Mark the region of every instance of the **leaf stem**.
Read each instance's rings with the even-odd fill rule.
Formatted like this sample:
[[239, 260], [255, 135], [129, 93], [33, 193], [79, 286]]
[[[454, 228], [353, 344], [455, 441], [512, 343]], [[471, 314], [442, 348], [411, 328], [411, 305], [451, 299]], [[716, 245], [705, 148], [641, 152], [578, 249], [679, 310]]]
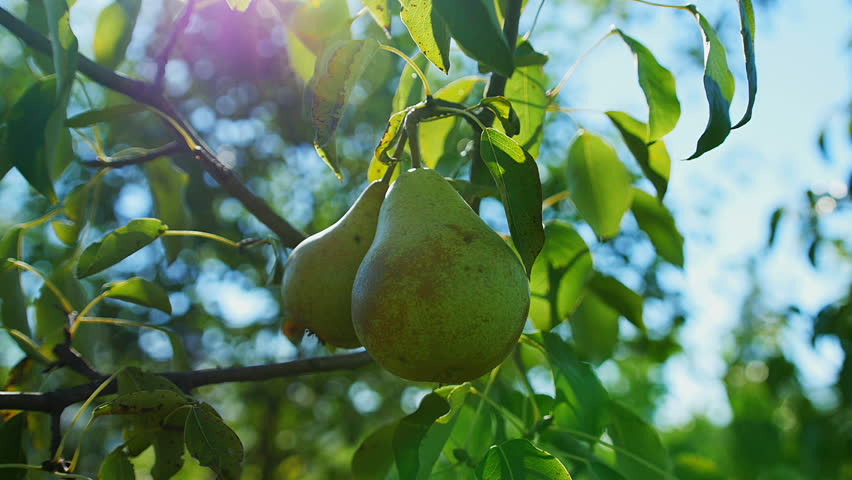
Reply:
[[96, 388], [86, 400], [77, 412], [72, 420], [61, 441], [54, 455], [53, 461], [58, 461], [62, 456], [61, 454], [68, 436], [73, 427], [82, 415], [82, 414], [94, 400], [116, 377], [124, 369], [121, 368], [108, 378]]
[[105, 298], [106, 298], [109, 292], [104, 292], [96, 297], [85, 306], [79, 313], [74, 320], [68, 332], [73, 336], [79, 326], [81, 319], [85, 317], [93, 308]]
[[547, 95], [550, 100], [554, 99], [585, 58], [608, 37], [617, 31], [614, 26], [610, 26], [609, 31], [596, 41], [591, 47], [581, 54], [572, 66], [568, 70], [554, 89], [550, 90]]
[[238, 243], [218, 235], [207, 232], [184, 230], [168, 230], [161, 235], [162, 237], [173, 236], [196, 237], [204, 238], [216, 241], [235, 248], [240, 248], [240, 244]]
[[425, 94], [428, 99], [433, 96], [428, 82], [423, 72], [412, 59], [396, 48], [384, 44], [380, 45], [380, 49], [393, 53], [403, 58], [406, 62], [416, 73], [419, 77], [423, 85]]
[[61, 291], [42, 273], [34, 267], [25, 262], [9, 258], [7, 260], [10, 264], [22, 269], [30, 272], [38, 276], [57, 298], [60, 302], [65, 314], [71, 314], [74, 310], [71, 304]]
[[690, 6], [682, 6], [663, 4], [653, 2], [644, 0], [633, 0], [631, 1], [657, 7], [676, 9], [691, 11]]
[[407, 135], [411, 160], [412, 168], [421, 168], [421, 159], [418, 128], [420, 119], [416, 112], [419, 110], [413, 110], [407, 114], [404, 121], [404, 128]]
[[479, 129], [485, 131], [486, 127], [479, 119], [477, 116], [467, 110], [449, 107], [439, 106], [441, 107], [436, 107], [436, 111], [442, 112], [446, 112], [464, 116], [469, 119], [476, 124]]
[[63, 210], [59, 207], [56, 207], [51, 211], [43, 216], [28, 222], [17, 225], [21, 230], [25, 230], [36, 227], [45, 223], [51, 219], [59, 214]]

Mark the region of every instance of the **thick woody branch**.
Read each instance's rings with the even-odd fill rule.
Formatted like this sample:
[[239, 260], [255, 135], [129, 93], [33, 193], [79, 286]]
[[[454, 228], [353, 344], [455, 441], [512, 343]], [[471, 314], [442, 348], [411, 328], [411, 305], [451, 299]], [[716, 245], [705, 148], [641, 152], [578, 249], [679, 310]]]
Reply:
[[[185, 135], [200, 148], [195, 152], [195, 157], [206, 171], [217, 181], [228, 194], [240, 200], [244, 207], [279, 237], [284, 245], [294, 247], [304, 239], [305, 235], [280, 216], [262, 199], [249, 190], [234, 171], [222, 163], [165, 96], [154, 86], [145, 82], [129, 78], [101, 66], [84, 56], [77, 54], [77, 69], [93, 81], [107, 88], [123, 94], [138, 102], [152, 107], [160, 111], [173, 121], [168, 124], [182, 136]], [[46, 37], [12, 15], [6, 10], [0, 7], [0, 24], [6, 28], [31, 48], [47, 55], [51, 55], [50, 41]]]
[[[351, 370], [367, 365], [373, 361], [366, 351], [347, 354], [310, 358], [275, 364], [217, 369], [209, 369], [184, 372], [166, 372], [157, 374], [175, 383], [185, 392], [203, 386], [226, 383], [263, 381], [272, 379], [343, 370]], [[15, 410], [38, 411], [51, 413], [60, 412], [70, 405], [86, 400], [108, 378], [105, 376], [92, 382], [68, 388], [47, 392], [0, 392], [0, 410]], [[117, 393], [117, 384], [113, 382], [99, 394], [106, 395]]]

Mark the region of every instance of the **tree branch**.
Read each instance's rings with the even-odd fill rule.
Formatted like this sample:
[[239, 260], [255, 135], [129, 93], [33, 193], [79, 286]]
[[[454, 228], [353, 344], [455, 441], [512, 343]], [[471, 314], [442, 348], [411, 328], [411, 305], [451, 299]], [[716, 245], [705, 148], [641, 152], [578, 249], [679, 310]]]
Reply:
[[166, 44], [157, 59], [157, 71], [153, 83], [153, 87], [158, 91], [162, 91], [166, 66], [176, 43], [188, 25], [194, 9], [196, 0], [189, 0], [171, 32]]
[[[185, 391], [208, 385], [239, 382], [259, 381], [324, 372], [355, 369], [371, 363], [372, 359], [366, 351], [353, 353], [297, 360], [275, 364], [217, 369], [208, 369], [185, 372], [166, 372], [157, 374], [175, 383]], [[92, 382], [49, 392], [0, 392], [0, 410], [15, 410], [36, 411], [52, 413], [60, 412], [70, 405], [86, 400], [108, 377], [104, 376]], [[117, 383], [113, 382], [99, 394], [102, 395], [116, 394], [117, 390]]]
[[[107, 88], [123, 94], [136, 101], [150, 106], [158, 110], [170, 119], [169, 125], [186, 140], [187, 139], [199, 146], [195, 153], [195, 157], [206, 171], [217, 181], [228, 194], [240, 200], [243, 206], [280, 238], [283, 244], [289, 247], [294, 247], [307, 237], [274, 211], [265, 201], [250, 191], [235, 172], [221, 162], [203, 140], [164, 95], [153, 86], [145, 82], [129, 78], [101, 66], [84, 56], [77, 54], [77, 66], [79, 71], [95, 82]], [[0, 8], [0, 24], [33, 49], [48, 55], [52, 53], [49, 39], [12, 15], [3, 8]]]

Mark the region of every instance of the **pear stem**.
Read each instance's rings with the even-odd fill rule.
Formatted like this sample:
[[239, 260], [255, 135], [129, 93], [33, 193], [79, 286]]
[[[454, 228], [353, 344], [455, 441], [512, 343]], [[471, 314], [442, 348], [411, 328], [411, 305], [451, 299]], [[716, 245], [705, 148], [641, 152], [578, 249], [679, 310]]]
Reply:
[[383, 183], [390, 183], [391, 180], [396, 167], [398, 162], [394, 162], [390, 164], [385, 173], [380, 181]]
[[422, 168], [421, 161], [418, 130], [419, 124], [419, 120], [418, 115], [414, 114], [413, 111], [407, 115], [404, 121], [404, 127], [408, 137], [409, 148], [412, 160], [412, 168]]

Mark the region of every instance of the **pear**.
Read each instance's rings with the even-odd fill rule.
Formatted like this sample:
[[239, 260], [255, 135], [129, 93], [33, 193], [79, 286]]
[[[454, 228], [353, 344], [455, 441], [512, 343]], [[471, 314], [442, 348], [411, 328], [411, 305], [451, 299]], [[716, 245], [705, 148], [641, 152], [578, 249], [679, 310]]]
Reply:
[[352, 318], [356, 334], [374, 360], [395, 375], [409, 380], [459, 384], [485, 374], [504, 360], [518, 340], [527, 316], [530, 300], [529, 284], [523, 266], [514, 252], [467, 204], [451, 185], [436, 171], [428, 169], [412, 169], [400, 175], [390, 189], [381, 208], [375, 238], [358, 271], [352, 290]]
[[330, 227], [307, 238], [294, 249], [287, 260], [282, 282], [282, 304], [286, 333], [288, 323], [311, 330], [324, 342], [337, 347], [353, 348], [361, 345], [353, 329], [351, 317], [351, 295], [352, 285], [359, 266], [371, 243], [375, 234], [379, 210], [388, 187], [388, 182], [376, 181], [368, 186], [342, 218]]

